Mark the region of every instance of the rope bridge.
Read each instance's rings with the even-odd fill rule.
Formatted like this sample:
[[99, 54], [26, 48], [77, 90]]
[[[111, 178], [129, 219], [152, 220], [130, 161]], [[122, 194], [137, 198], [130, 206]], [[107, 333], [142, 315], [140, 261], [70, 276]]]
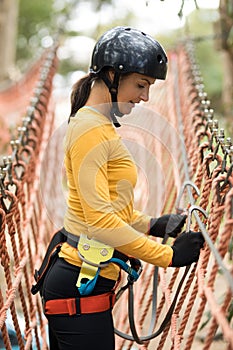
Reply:
[[[113, 310], [116, 330], [116, 349], [163, 349], [168, 350], [189, 349], [233, 349], [232, 311], [233, 275], [232, 253], [233, 203], [233, 149], [231, 139], [224, 135], [224, 129], [219, 127], [209, 100], [195, 59], [193, 46], [191, 42], [185, 47], [180, 47], [169, 55], [169, 69], [167, 82], [157, 82], [151, 89], [150, 101], [134, 109], [131, 115], [121, 119], [124, 126], [118, 130], [137, 163], [139, 180], [135, 190], [136, 207], [156, 217], [163, 213], [188, 211], [190, 228], [202, 231], [206, 243], [197, 264], [192, 264], [190, 268], [159, 268], [143, 263], [143, 271], [137, 282], [121, 295]], [[39, 295], [34, 296], [29, 292], [33, 281], [34, 269], [39, 267], [50, 238], [61, 225], [64, 211], [65, 191], [62, 187], [64, 181], [62, 141], [66, 126], [56, 127], [52, 94], [52, 81], [57, 69], [56, 45], [45, 53], [30, 75], [31, 89], [27, 90], [27, 101], [26, 112], [21, 124], [17, 129], [17, 136], [6, 145], [8, 152], [2, 159], [0, 170], [0, 282], [0, 320], [1, 334], [0, 345], [5, 349], [48, 349], [47, 328]], [[0, 110], [3, 116], [7, 109], [3, 98], [7, 91], [0, 93]], [[26, 88], [26, 78], [19, 89]], [[171, 320], [167, 315], [172, 305]], [[16, 102], [22, 107], [24, 100]], [[14, 88], [14, 100], [18, 96]], [[126, 283], [123, 275], [121, 284]]]

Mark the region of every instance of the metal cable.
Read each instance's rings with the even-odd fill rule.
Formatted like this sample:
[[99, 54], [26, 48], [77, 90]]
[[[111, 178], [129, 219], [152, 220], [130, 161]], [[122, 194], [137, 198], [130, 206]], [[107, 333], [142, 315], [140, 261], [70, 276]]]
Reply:
[[[181, 141], [182, 155], [182, 160], [183, 160], [185, 180], [187, 181], [191, 181], [189, 174], [188, 161], [188, 157], [186, 152], [184, 136], [184, 130], [182, 121], [181, 104], [180, 98], [179, 89], [175, 88], [175, 87], [179, 86], [178, 77], [177, 71], [178, 72], [177, 62], [173, 59], [171, 63], [171, 68], [173, 73], [175, 77], [176, 84], [174, 84], [175, 101], [175, 104], [178, 121], [178, 126], [180, 134]], [[205, 240], [214, 256], [226, 279], [227, 280], [233, 293], [233, 278], [229, 271], [223, 262], [221, 257], [210, 238], [208, 233], [205, 227], [198, 214], [194, 211], [194, 216], [202, 233]], [[192, 194], [191, 188], [187, 187], [188, 197], [191, 205], [193, 205], [195, 202], [194, 198]]]

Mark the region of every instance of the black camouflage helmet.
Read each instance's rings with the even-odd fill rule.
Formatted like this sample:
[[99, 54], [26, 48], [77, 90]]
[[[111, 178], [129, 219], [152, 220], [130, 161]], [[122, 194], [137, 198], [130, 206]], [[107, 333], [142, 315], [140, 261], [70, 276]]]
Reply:
[[120, 74], [124, 73], [133, 72], [149, 76], [156, 79], [166, 80], [167, 70], [167, 57], [165, 52], [161, 45], [155, 39], [139, 30], [132, 28], [119, 26], [121, 27], [116, 27], [108, 31], [100, 37], [94, 48], [92, 56], [90, 71], [92, 73], [100, 73], [104, 67], [111, 67]]

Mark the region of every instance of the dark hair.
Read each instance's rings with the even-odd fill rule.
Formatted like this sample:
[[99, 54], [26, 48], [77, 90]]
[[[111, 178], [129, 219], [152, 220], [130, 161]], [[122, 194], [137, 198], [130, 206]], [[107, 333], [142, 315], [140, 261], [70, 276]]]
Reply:
[[[95, 80], [102, 79], [103, 79], [105, 83], [107, 78], [108, 82], [107, 86], [109, 87], [109, 84], [111, 84], [110, 80], [108, 80], [108, 74], [111, 69], [114, 73], [114, 70], [110, 67], [104, 67], [98, 74], [94, 73], [91, 72], [80, 79], [73, 85], [73, 87], [71, 95], [71, 110], [70, 115], [68, 121], [69, 122], [71, 117], [74, 117], [77, 112], [80, 108], [84, 106], [90, 94], [92, 84]], [[129, 72], [120, 75], [122, 80], [123, 79], [129, 75], [133, 73]]]
[[98, 75], [91, 73], [88, 74], [76, 82], [73, 86], [72, 92], [71, 95], [71, 110], [69, 118], [74, 116], [79, 109], [84, 106], [89, 96], [92, 84], [94, 80], [98, 79]]

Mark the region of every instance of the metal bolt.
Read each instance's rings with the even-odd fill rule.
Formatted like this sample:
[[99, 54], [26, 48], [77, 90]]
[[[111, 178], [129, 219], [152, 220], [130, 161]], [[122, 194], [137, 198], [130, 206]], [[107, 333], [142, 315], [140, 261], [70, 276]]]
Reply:
[[105, 248], [103, 248], [100, 252], [102, 256], [106, 256], [108, 254], [108, 250]]
[[226, 147], [229, 148], [232, 146], [232, 141], [230, 137], [227, 137], [226, 142]]

